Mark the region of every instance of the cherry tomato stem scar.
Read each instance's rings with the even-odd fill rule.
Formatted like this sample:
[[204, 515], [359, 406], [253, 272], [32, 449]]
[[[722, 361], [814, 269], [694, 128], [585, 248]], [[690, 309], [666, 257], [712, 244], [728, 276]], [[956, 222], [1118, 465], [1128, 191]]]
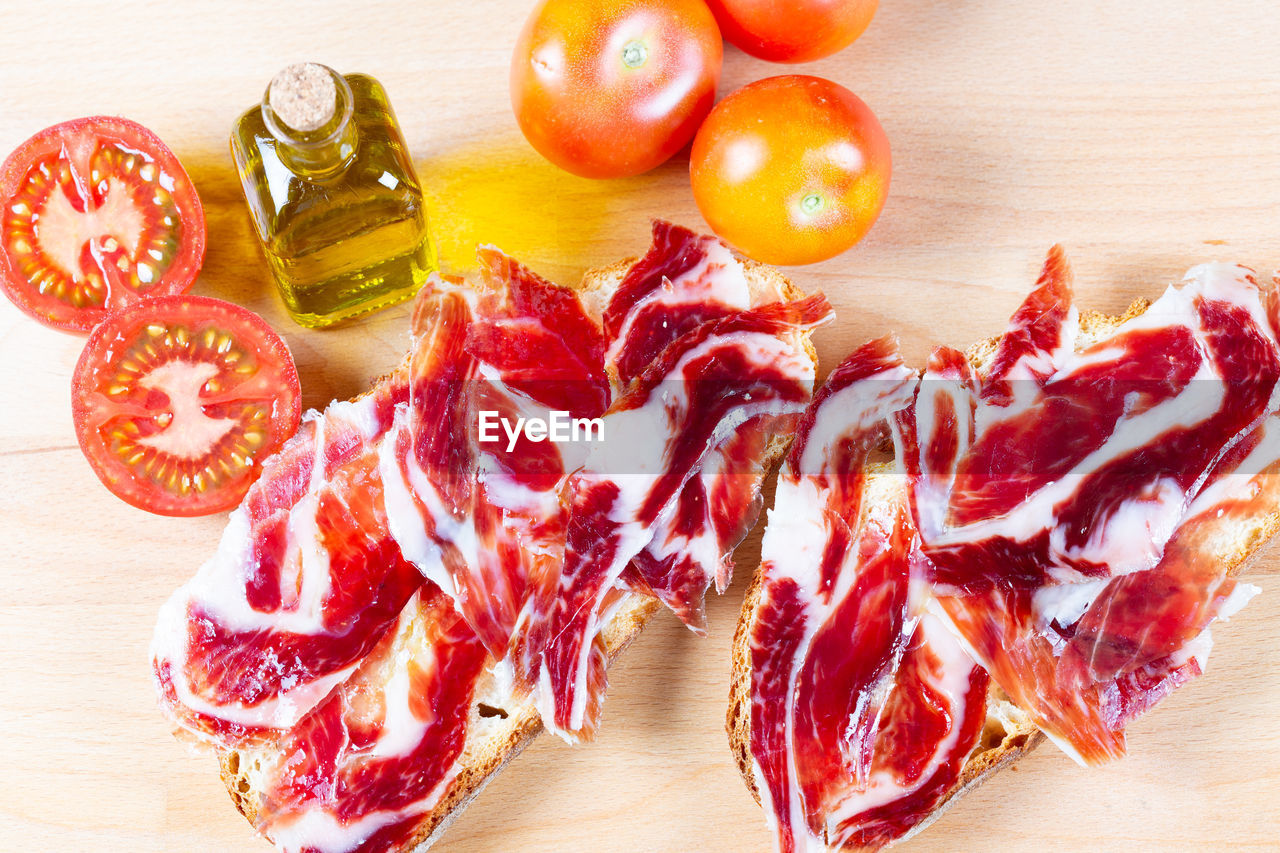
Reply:
[[641, 67], [645, 62], [647, 58], [647, 49], [644, 44], [637, 40], [633, 40], [624, 45], [622, 54], [624, 64], [629, 68], [633, 69]]

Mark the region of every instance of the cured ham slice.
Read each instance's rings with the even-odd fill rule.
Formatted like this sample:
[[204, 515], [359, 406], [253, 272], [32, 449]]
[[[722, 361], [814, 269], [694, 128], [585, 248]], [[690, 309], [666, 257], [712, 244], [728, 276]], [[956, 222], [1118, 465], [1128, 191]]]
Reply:
[[[629, 269], [603, 311], [603, 329], [607, 342], [606, 362], [620, 388], [628, 385], [671, 343], [699, 325], [753, 305], [751, 290], [742, 265], [720, 241], [667, 222], [654, 221], [651, 249]], [[783, 295], [778, 293], [763, 301], [778, 301]]]
[[424, 579], [400, 554], [389, 532], [378, 477], [376, 454], [370, 450], [390, 427], [392, 407], [408, 393], [403, 378], [397, 374], [354, 403], [333, 403], [322, 417], [309, 417], [298, 434], [264, 465], [264, 472], [231, 517], [216, 554], [162, 608], [153, 646], [153, 659], [166, 708], [185, 726], [198, 733], [211, 728], [228, 738], [295, 724], [351, 673], [379, 640]]
[[605, 336], [583, 306], [577, 294], [547, 281], [494, 248], [481, 248], [479, 256], [487, 300], [478, 323], [470, 329], [468, 349], [509, 387], [552, 409], [564, 410], [578, 417], [597, 417], [605, 411], [612, 396], [604, 367]]
[[397, 411], [389, 437], [382, 447], [381, 470], [387, 503], [393, 510], [391, 529], [403, 554], [430, 580], [452, 598], [458, 610], [492, 655], [504, 657], [516, 616], [523, 605], [525, 580], [520, 549], [501, 525], [493, 523], [484, 484], [478, 481], [479, 455], [475, 440], [475, 414], [471, 406], [481, 367], [467, 344], [475, 320], [474, 293], [465, 287], [445, 285], [418, 301], [413, 318], [414, 348], [409, 370], [410, 398]]
[[[482, 249], [479, 256], [486, 286], [487, 318], [473, 328], [468, 348], [477, 359], [485, 381], [477, 390], [472, 413], [488, 407], [504, 413], [504, 418], [545, 417], [557, 410], [576, 420], [600, 417], [613, 397], [604, 362], [605, 337], [599, 325], [588, 314], [577, 294], [552, 284], [494, 249]], [[510, 660], [515, 675], [524, 676], [530, 668], [526, 662], [536, 651], [529, 646], [527, 632], [515, 633], [516, 624], [527, 621], [532, 602], [553, 596], [565, 547], [567, 515], [563, 493], [568, 474], [582, 463], [583, 445], [536, 443], [521, 435], [513, 445], [504, 436], [502, 441], [479, 444], [480, 488], [484, 501], [476, 519], [477, 539], [489, 545], [480, 548], [477, 560], [481, 572], [505, 571], [520, 593], [507, 628], [506, 649], [493, 651], [495, 658]], [[526, 677], [516, 685], [524, 692], [532, 687]]]
[[704, 598], [713, 581], [718, 592], [724, 592], [733, 576], [732, 554], [758, 518], [761, 505], [760, 490], [770, 437], [789, 432], [794, 418], [782, 415], [755, 419], [743, 424], [724, 445], [706, 456], [700, 473], [690, 478], [676, 500], [656, 519], [653, 540], [635, 556], [626, 574], [627, 585], [650, 593], [664, 603], [695, 633], [705, 635]]
[[[698, 634], [705, 633], [704, 596], [711, 583], [722, 593], [732, 578], [731, 554], [757, 519], [760, 507], [759, 491], [764, 472], [761, 468], [770, 436], [790, 431], [785, 419], [774, 417], [745, 422], [725, 445], [707, 454], [700, 473], [690, 478], [676, 501], [656, 520], [653, 539], [634, 558], [626, 573], [627, 584], [656, 596]], [[606, 364], [617, 385], [623, 389], [666, 347], [702, 323], [745, 309], [781, 300], [784, 294], [775, 286], [752, 289], [743, 267], [720, 241], [659, 220], [653, 225], [653, 243], [648, 253], [629, 270], [605, 310], [603, 323], [608, 343]]]
[[764, 417], [794, 415], [808, 403], [813, 366], [796, 333], [826, 321], [831, 309], [821, 296], [792, 303], [777, 303], [720, 317], [693, 328], [664, 349], [603, 416], [606, 442], [569, 481], [569, 515], [563, 565], [554, 601], [538, 601], [529, 626], [532, 648], [537, 650], [536, 697], [546, 725], [568, 740], [590, 736], [597, 723], [598, 697], [605, 685], [604, 657], [597, 641], [606, 593], [619, 581], [626, 566], [654, 537], [654, 524], [678, 498], [710, 449], [721, 445], [741, 423]]
[[1226, 525], [1228, 513], [1241, 511], [1242, 480], [1259, 496], [1280, 455], [1273, 438], [1280, 356], [1273, 320], [1274, 284], [1259, 285], [1247, 269], [1223, 265], [1196, 268], [1185, 282], [1103, 338], [1082, 346], [1066, 263], [1055, 249], [1036, 288], [1015, 316], [980, 382], [955, 351], [935, 352], [913, 408], [897, 420], [905, 465], [910, 475], [913, 508], [939, 596], [937, 611], [1000, 686], [1068, 753], [1088, 764], [1122, 754], [1124, 723], [1201, 669], [1209, 623], [1245, 601], [1252, 590], [1225, 576], [1206, 539]]
[[282, 733], [272, 753], [279, 760], [262, 770], [267, 780], [258, 829], [285, 853], [324, 853], [346, 851], [381, 851], [410, 840], [418, 819], [437, 803], [452, 779], [456, 761], [463, 748], [475, 681], [485, 661], [485, 651], [443, 595], [427, 585], [411, 600], [392, 629], [347, 681], [298, 725]]
[[762, 548], [762, 588], [752, 616], [750, 746], [757, 784], [781, 851], [819, 851], [847, 846], [878, 848], [903, 836], [935, 808], [957, 781], [965, 760], [978, 741], [986, 716], [987, 676], [925, 608], [929, 594], [916, 534], [902, 489], [879, 490], [864, 510], [867, 459], [885, 432], [888, 418], [911, 402], [916, 376], [903, 366], [891, 341], [882, 338], [855, 351], [827, 380], [802, 420], [780, 481]]
[[404, 553], [447, 594], [494, 658], [504, 662], [514, 646], [528, 654], [524, 638], [512, 635], [528, 603], [531, 585], [547, 591], [564, 550], [564, 513], [559, 492], [570, 466], [558, 445], [500, 436], [498, 441], [482, 441], [477, 428], [479, 414], [487, 410], [513, 423], [519, 417], [545, 417], [555, 409], [583, 419], [600, 415], [611, 394], [603, 363], [604, 337], [573, 293], [544, 280], [495, 249], [480, 250], [484, 288], [477, 300], [473, 291], [459, 286], [421, 301], [415, 316], [417, 342], [410, 372], [410, 399], [398, 413], [383, 470], [389, 500], [406, 510], [393, 519], [393, 531]]

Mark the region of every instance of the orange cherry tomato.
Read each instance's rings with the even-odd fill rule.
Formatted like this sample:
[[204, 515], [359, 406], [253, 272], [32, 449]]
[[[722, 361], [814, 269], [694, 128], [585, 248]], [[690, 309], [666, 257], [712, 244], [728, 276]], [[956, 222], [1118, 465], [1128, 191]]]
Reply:
[[790, 74], [754, 82], [729, 95], [707, 116], [694, 141], [691, 157], [692, 190], [700, 212], [715, 232], [749, 256], [763, 262], [788, 265], [812, 263], [833, 257], [860, 241], [878, 217], [888, 192], [891, 172], [890, 148], [886, 135], [871, 109], [848, 89], [822, 78]]
[[707, 0], [726, 40], [750, 55], [770, 61], [792, 63], [811, 61], [836, 53], [855, 41], [866, 29], [878, 9], [878, 0]]
[[723, 48], [716, 22], [702, 0], [543, 0], [528, 20], [518, 40], [511, 65], [510, 91], [513, 109], [523, 133], [536, 150], [553, 163], [577, 175], [594, 178], [633, 176], [657, 167], [689, 142], [712, 105], [720, 72]]

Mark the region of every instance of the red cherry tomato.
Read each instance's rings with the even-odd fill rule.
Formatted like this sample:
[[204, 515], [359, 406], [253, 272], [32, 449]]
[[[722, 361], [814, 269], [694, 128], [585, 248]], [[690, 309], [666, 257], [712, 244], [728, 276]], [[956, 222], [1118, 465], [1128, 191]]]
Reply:
[[769, 78], [749, 84], [721, 101], [707, 118], [694, 141], [691, 157], [691, 175], [694, 198], [704, 218], [716, 233], [756, 260], [777, 264], [806, 264], [833, 257], [858, 242], [877, 219], [888, 191], [891, 171], [890, 145], [878, 120], [862, 100], [845, 88], [822, 78], [793, 75]]
[[75, 119], [43, 130], [19, 146], [0, 167], [0, 286], [17, 307], [46, 325], [69, 331], [89, 331], [110, 312], [142, 298], [184, 292], [192, 285], [202, 263], [205, 244], [205, 223], [202, 207], [191, 182], [175, 156], [152, 132], [135, 123], [115, 116]]
[[621, 177], [646, 172], [667, 160], [690, 140], [712, 105], [720, 72], [723, 46], [714, 19], [702, 0], [543, 0], [528, 20], [517, 42], [511, 67], [510, 94], [516, 118], [526, 138], [546, 159], [577, 175], [594, 178]]
[[241, 307], [217, 299], [183, 294], [148, 299], [107, 317], [90, 336], [77, 365], [72, 382], [74, 420], [80, 447], [106, 488], [133, 506], [162, 515], [188, 516], [212, 513], [236, 506], [259, 473], [261, 461], [297, 430], [300, 418], [299, 380], [287, 345], [260, 317]]
[[879, 0], [707, 0], [726, 40], [750, 55], [770, 61], [791, 63], [815, 60], [838, 52], [856, 40], [866, 29], [877, 10]]

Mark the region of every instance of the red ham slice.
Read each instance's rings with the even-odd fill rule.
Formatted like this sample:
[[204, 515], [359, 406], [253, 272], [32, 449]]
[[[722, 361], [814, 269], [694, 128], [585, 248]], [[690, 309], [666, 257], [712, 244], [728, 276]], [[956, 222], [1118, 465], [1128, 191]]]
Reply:
[[370, 450], [389, 428], [391, 407], [408, 393], [402, 377], [392, 377], [355, 403], [334, 403], [322, 417], [312, 418], [264, 467], [263, 474], [234, 513], [217, 554], [164, 606], [153, 646], [154, 663], [167, 709], [183, 724], [199, 732], [212, 726], [226, 738], [295, 724], [343, 680], [380, 639], [424, 579], [400, 554], [389, 532], [378, 479], [377, 455]]
[[1260, 286], [1244, 268], [1216, 265], [1194, 269], [1186, 281], [1105, 338], [1080, 349], [1066, 263], [1055, 249], [1035, 290], [1015, 316], [980, 384], [953, 350], [934, 353], [914, 407], [896, 420], [925, 553], [951, 626], [992, 677], [1064, 749], [1086, 764], [1106, 760], [1124, 752], [1123, 724], [1203, 667], [1203, 654], [1188, 652], [1237, 590], [1234, 609], [1251, 591], [1227, 579], [1204, 541], [1205, 529], [1221, 529], [1226, 511], [1240, 504], [1226, 492], [1275, 468], [1280, 450], [1264, 438], [1275, 415], [1280, 356], [1271, 314], [1275, 285]]
[[902, 492], [864, 507], [865, 462], [885, 432], [887, 419], [911, 402], [916, 376], [903, 366], [892, 341], [882, 338], [857, 350], [831, 374], [802, 419], [779, 485], [762, 548], [763, 588], [753, 616], [750, 744], [758, 784], [780, 851], [805, 851], [853, 845], [877, 848], [898, 839], [931, 813], [954, 784], [985, 723], [987, 677], [934, 616], [923, 611], [928, 599], [924, 560], [916, 547], [917, 535]]
[[[763, 418], [743, 425], [726, 444], [706, 455], [701, 473], [689, 479], [676, 502], [656, 520], [653, 540], [635, 556], [626, 574], [627, 583], [660, 599], [697, 634], [705, 633], [704, 596], [712, 581], [722, 593], [732, 578], [731, 554], [758, 517], [764, 446], [770, 435], [788, 429], [783, 420]], [[662, 221], [654, 221], [652, 248], [628, 272], [604, 311], [604, 328], [609, 344], [605, 362], [623, 389], [672, 342], [705, 322], [781, 298], [782, 293], [753, 294], [740, 265], [720, 241]]]
[[[655, 522], [669, 510], [712, 449], [737, 426], [755, 418], [794, 415], [808, 402], [810, 361], [795, 333], [825, 321], [831, 309], [820, 295], [792, 303], [775, 303], [708, 321], [681, 336], [638, 376], [604, 416], [606, 442], [569, 481], [569, 515], [563, 565], [554, 598], [536, 602], [528, 628], [535, 672], [529, 673], [545, 723], [568, 741], [591, 736], [597, 722], [598, 698], [606, 683], [603, 652], [597, 641], [606, 593], [621, 579], [628, 564], [653, 539]], [[635, 456], [648, 460], [647, 469], [636, 468]]]
[[397, 624], [362, 662], [358, 670], [302, 722], [281, 734], [273, 752], [279, 760], [267, 769], [259, 830], [284, 851], [336, 850], [380, 852], [411, 838], [418, 819], [438, 801], [452, 777], [452, 768], [463, 747], [474, 685], [486, 658], [483, 647], [441, 593], [427, 585], [404, 609]]

